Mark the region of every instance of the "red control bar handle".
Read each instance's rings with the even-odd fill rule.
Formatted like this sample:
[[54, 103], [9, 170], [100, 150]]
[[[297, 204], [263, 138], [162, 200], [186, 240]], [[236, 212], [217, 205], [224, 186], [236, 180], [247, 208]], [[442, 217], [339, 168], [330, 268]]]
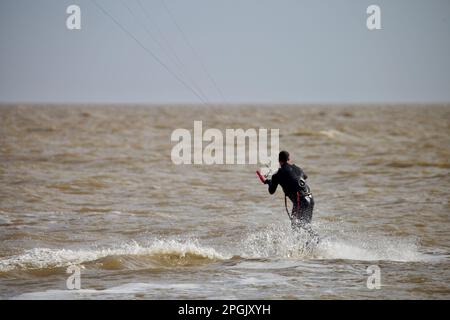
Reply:
[[261, 173], [258, 169], [256, 172], [256, 173], [262, 183], [264, 184], [266, 179]]

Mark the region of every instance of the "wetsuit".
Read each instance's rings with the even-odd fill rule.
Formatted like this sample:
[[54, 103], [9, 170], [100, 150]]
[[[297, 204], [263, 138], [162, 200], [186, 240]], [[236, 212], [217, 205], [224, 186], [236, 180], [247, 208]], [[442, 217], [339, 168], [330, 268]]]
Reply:
[[309, 229], [314, 207], [314, 200], [310, 191], [309, 187], [306, 183], [307, 176], [303, 171], [303, 170], [295, 165], [284, 163], [277, 172], [273, 175], [271, 179], [268, 179], [264, 182], [269, 185], [269, 193], [273, 195], [280, 184], [285, 194], [293, 203], [293, 208], [290, 216], [292, 227], [295, 229], [301, 227], [305, 229]]

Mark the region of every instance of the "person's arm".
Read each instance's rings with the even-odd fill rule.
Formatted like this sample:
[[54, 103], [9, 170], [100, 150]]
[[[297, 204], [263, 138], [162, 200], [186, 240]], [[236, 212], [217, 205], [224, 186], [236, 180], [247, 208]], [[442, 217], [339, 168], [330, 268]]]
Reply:
[[304, 171], [302, 170], [303, 179], [306, 180], [308, 177]]
[[306, 174], [303, 170], [303, 169], [295, 165], [294, 165], [299, 172], [299, 176], [305, 180], [309, 177]]
[[266, 179], [264, 183], [269, 185], [268, 190], [270, 194], [274, 194], [276, 190], [279, 183], [278, 181], [278, 177], [277, 173], [272, 176], [272, 179]]

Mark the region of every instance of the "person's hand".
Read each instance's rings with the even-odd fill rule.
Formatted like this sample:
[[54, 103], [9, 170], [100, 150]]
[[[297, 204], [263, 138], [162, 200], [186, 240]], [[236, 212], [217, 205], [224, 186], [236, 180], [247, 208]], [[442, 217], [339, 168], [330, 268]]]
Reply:
[[260, 180], [263, 184], [266, 184], [266, 178], [261, 174], [260, 170], [257, 170], [256, 173]]

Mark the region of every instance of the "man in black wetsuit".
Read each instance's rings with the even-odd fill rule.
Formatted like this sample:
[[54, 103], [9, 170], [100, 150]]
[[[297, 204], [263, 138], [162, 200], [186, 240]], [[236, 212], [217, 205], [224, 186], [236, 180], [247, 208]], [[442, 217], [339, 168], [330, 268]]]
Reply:
[[302, 228], [308, 231], [311, 235], [315, 236], [315, 233], [311, 229], [310, 224], [312, 217], [314, 205], [314, 200], [309, 187], [306, 183], [307, 176], [302, 169], [295, 165], [289, 163], [290, 160], [288, 151], [281, 151], [279, 154], [279, 161], [280, 167], [278, 171], [273, 175], [271, 179], [265, 179], [258, 173], [263, 183], [268, 184], [269, 188], [268, 189], [270, 194], [274, 194], [278, 186], [280, 184], [286, 196], [290, 199], [293, 205], [292, 213], [287, 212], [291, 220], [291, 225], [294, 230], [298, 230]]

